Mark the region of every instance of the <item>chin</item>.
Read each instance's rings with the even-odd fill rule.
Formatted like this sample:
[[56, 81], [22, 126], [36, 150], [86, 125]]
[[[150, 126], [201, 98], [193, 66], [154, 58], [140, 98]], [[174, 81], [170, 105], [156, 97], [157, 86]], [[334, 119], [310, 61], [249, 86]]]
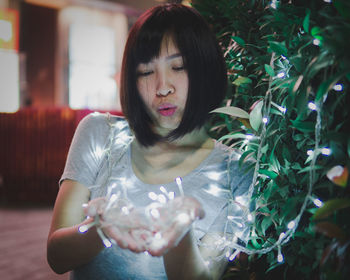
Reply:
[[169, 135], [168, 134], [179, 126], [179, 123], [173, 124], [175, 123], [161, 123], [157, 125], [156, 128], [157, 133], [158, 133], [163, 136]]

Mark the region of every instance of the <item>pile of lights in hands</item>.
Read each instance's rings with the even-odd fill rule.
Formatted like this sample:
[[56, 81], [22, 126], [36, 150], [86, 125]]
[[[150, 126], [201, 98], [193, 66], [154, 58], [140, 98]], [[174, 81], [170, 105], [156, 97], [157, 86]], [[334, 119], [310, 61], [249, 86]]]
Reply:
[[180, 192], [181, 196], [175, 197], [174, 192], [168, 192], [164, 187], [160, 187], [161, 194], [157, 194], [153, 192], [149, 192], [149, 198], [154, 201], [145, 207], [135, 207], [128, 198], [122, 195], [120, 191], [116, 193], [112, 193], [113, 186], [109, 189], [108, 194], [104, 197], [94, 199], [84, 206], [86, 216], [93, 217], [93, 222], [86, 225], [80, 226], [79, 231], [83, 233], [93, 226], [96, 226], [99, 235], [106, 247], [111, 247], [113, 242], [122, 248], [127, 248], [133, 251], [138, 252], [146, 251], [152, 255], [156, 256], [164, 254], [168, 249], [177, 245], [190, 228], [193, 222], [197, 219], [203, 218], [204, 214], [200, 204], [194, 199], [183, 195], [182, 185], [180, 176], [176, 179]]

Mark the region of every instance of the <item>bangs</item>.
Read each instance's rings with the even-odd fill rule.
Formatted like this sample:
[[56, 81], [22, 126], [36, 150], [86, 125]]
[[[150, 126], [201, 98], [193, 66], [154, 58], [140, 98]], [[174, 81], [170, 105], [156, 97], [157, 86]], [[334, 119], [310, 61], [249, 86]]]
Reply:
[[161, 44], [164, 39], [172, 38], [174, 43], [176, 47], [178, 46], [177, 42], [178, 34], [181, 33], [182, 29], [179, 25], [174, 23], [179, 19], [174, 15], [170, 15], [161, 11], [159, 11], [149, 16], [147, 13], [142, 17], [148, 20], [143, 21], [141, 18], [141, 26], [136, 37], [136, 41], [132, 51], [132, 54], [135, 65], [142, 63], [146, 63], [159, 56], [160, 52]]

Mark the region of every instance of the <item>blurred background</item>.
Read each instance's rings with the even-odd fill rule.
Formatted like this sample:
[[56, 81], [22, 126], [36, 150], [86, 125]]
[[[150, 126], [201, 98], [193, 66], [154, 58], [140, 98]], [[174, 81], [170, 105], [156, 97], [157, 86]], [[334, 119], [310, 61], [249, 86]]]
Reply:
[[189, 5], [189, 1], [143, 0], [0, 0], [0, 271], [1, 279], [9, 280], [20, 279], [67, 279], [68, 275], [55, 275], [48, 266], [46, 260], [46, 240], [50, 222], [52, 209], [58, 190], [58, 181], [63, 170], [68, 149], [75, 129], [79, 121], [90, 112], [97, 111], [122, 115], [119, 100], [119, 81], [123, 51], [129, 29], [141, 13], [154, 5], [167, 2], [184, 2]]

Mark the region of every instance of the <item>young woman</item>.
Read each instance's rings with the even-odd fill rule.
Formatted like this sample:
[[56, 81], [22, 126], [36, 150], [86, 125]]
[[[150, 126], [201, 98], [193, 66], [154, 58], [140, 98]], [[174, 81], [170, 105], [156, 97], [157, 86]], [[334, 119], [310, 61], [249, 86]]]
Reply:
[[[71, 279], [219, 279], [224, 271], [227, 261], [225, 257], [214, 258], [222, 253], [209, 246], [200, 246], [211, 242], [210, 232], [223, 233], [228, 201], [233, 196], [243, 196], [250, 184], [250, 177], [237, 166], [238, 154], [210, 138], [205, 131], [210, 111], [221, 105], [225, 94], [227, 80], [225, 65], [220, 48], [207, 23], [193, 8], [177, 4], [167, 4], [152, 8], [144, 13], [131, 28], [124, 54], [122, 73], [121, 100], [124, 118], [101, 114], [92, 114], [83, 119], [76, 130], [69, 152], [64, 172], [60, 181], [60, 188], [54, 209], [47, 250], [49, 264], [56, 273], [64, 273], [72, 270]], [[190, 208], [198, 219], [183, 235], [176, 234], [184, 229], [178, 223], [167, 229], [173, 236], [180, 237], [179, 241], [170, 240], [158, 251], [136, 243], [131, 236], [113, 234], [115, 244], [109, 248], [104, 248], [95, 226], [83, 234], [78, 231], [79, 227], [90, 223], [93, 218], [85, 217], [82, 205], [106, 195], [113, 185], [113, 191], [123, 191], [132, 204], [138, 207], [145, 207], [151, 203], [149, 193], [159, 193], [160, 186], [179, 197], [180, 193], [175, 181], [176, 177], [182, 177], [183, 192], [186, 197], [178, 207]], [[241, 212], [237, 207], [235, 216], [240, 216]], [[208, 259], [215, 260], [215, 265], [210, 265]]]

